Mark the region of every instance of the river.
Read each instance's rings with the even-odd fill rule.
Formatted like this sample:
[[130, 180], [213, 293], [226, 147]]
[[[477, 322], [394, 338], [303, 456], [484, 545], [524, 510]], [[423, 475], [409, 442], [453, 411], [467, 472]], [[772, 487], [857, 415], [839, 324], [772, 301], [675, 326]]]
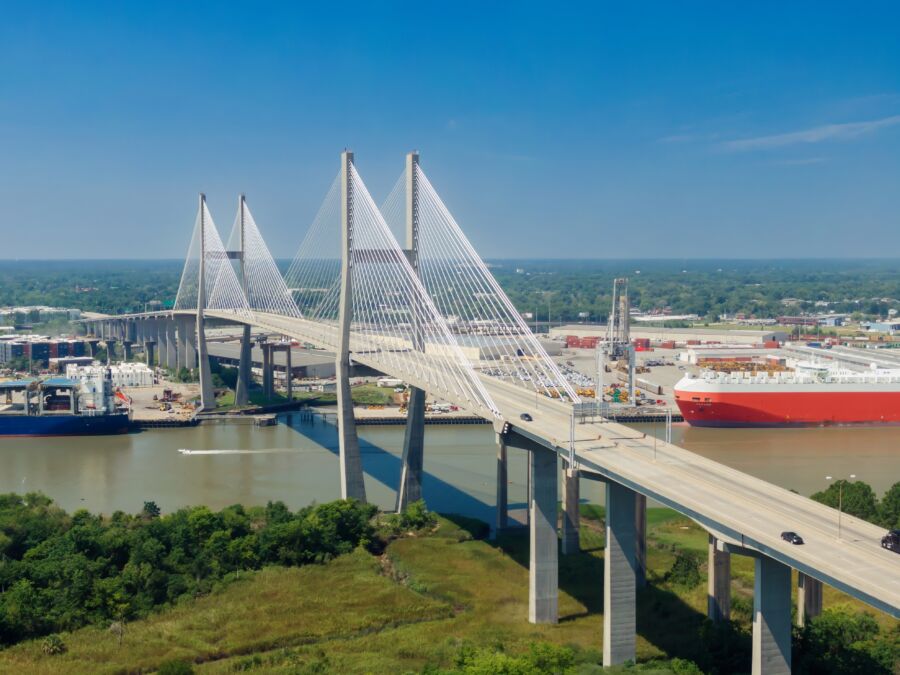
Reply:
[[[121, 436], [0, 439], [0, 492], [44, 491], [68, 511], [83, 507], [93, 512], [140, 511], [145, 500], [153, 500], [166, 512], [188, 505], [204, 504], [216, 509], [234, 503], [253, 505], [281, 499], [292, 508], [339, 498], [337, 440], [334, 427], [318, 418], [311, 422], [296, 415], [284, 415], [277, 426], [207, 425], [190, 428], [150, 430]], [[824, 476], [846, 477], [852, 474], [872, 485], [879, 496], [900, 478], [900, 428], [740, 429], [700, 429], [681, 424], [673, 426], [673, 443], [805, 495], [828, 486]], [[426, 430], [424, 493], [430, 509], [463, 513], [492, 521], [495, 495], [496, 448], [491, 426], [429, 425]], [[383, 508], [393, 507], [403, 435], [403, 427], [360, 426], [368, 498]], [[525, 461], [523, 452], [510, 450], [509, 493], [512, 508], [523, 506], [525, 494]], [[603, 497], [599, 484], [583, 480], [582, 497], [597, 502]], [[663, 435], [663, 425], [639, 425], [642, 431]], [[178, 449], [213, 451], [200, 454], [181, 454]]]

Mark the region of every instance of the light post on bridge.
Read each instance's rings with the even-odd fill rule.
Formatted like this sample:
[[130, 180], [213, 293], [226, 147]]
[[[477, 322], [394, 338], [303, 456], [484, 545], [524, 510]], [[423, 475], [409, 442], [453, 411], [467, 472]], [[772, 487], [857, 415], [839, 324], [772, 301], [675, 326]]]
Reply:
[[[837, 483], [839, 487], [839, 504], [838, 527], [838, 540], [841, 540], [842, 514], [842, 499], [843, 483], [846, 482], [846, 479], [837, 479]], [[825, 477], [829, 482], [834, 478], [830, 475]], [[855, 479], [856, 475], [851, 473], [849, 476], [850, 479]]]

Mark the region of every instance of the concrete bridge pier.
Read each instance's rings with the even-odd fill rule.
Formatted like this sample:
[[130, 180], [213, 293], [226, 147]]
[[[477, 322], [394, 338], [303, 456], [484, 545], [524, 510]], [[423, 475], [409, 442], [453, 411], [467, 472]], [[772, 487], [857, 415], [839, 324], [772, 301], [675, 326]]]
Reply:
[[263, 354], [262, 370], [263, 390], [264, 396], [267, 401], [270, 401], [274, 395], [273, 349], [274, 345], [265, 341], [261, 346]]
[[173, 322], [175, 332], [176, 350], [176, 368], [179, 370], [183, 368], [187, 368], [186, 361], [186, 349], [187, 339], [186, 339], [184, 322], [180, 319], [174, 319]]
[[176, 329], [176, 323], [174, 319], [165, 321], [167, 358], [168, 367], [173, 370], [177, 370], [179, 366], [178, 361]]
[[555, 452], [537, 444], [529, 444], [529, 463], [531, 476], [528, 499], [530, 547], [529, 578], [529, 622], [534, 623], [558, 623], [558, 545], [557, 522], [558, 482], [557, 456]]
[[797, 622], [800, 627], [806, 626], [810, 619], [814, 618], [822, 613], [823, 593], [823, 586], [822, 582], [802, 572], [798, 572]]
[[507, 528], [509, 523], [508, 478], [508, 454], [506, 441], [502, 433], [496, 433], [497, 450], [496, 499], [496, 511], [495, 534], [496, 534]]
[[143, 344], [144, 344], [144, 348], [145, 358], [147, 366], [152, 368], [155, 363], [155, 353], [156, 343], [152, 340], [145, 340]]
[[132, 352], [132, 342], [127, 340], [122, 342], [123, 354], [123, 361], [130, 361], [133, 355]]
[[179, 330], [183, 329], [184, 335], [184, 363], [185, 367], [192, 371], [197, 368], [198, 364], [197, 355], [195, 319], [185, 317], [179, 326]]
[[731, 598], [731, 567], [730, 562], [731, 554], [718, 545], [718, 539], [710, 533], [708, 548], [708, 618], [714, 622], [718, 622], [730, 620]]
[[285, 379], [285, 383], [286, 395], [289, 401], [293, 401], [292, 364], [292, 348], [289, 341], [285, 349], [286, 354]]
[[397, 496], [396, 508], [398, 512], [405, 510], [409, 504], [422, 498], [422, 481], [424, 453], [424, 440], [425, 392], [417, 387], [410, 387], [409, 394], [407, 418], [401, 461], [401, 472], [400, 483]]
[[235, 405], [240, 406], [246, 406], [249, 402], [249, 390], [251, 379], [252, 353], [251, 332], [251, 328], [249, 324], [245, 324], [242, 329], [242, 333], [240, 351], [240, 356], [235, 394]]
[[116, 340], [112, 337], [106, 337], [107, 359], [107, 365], [111, 365], [115, 352]]
[[353, 254], [352, 248], [354, 219], [352, 170], [354, 157], [352, 152], [344, 151], [341, 155], [340, 184], [341, 200], [341, 279], [338, 320], [338, 343], [336, 353], [336, 382], [341, 494], [344, 499], [353, 498], [366, 502], [366, 495], [360, 450], [350, 384], [350, 333], [352, 317], [352, 277], [350, 264]]
[[215, 400], [210, 363], [208, 355], [204, 321], [201, 313], [197, 320], [197, 353], [202, 410], [211, 410], [215, 408]]
[[168, 347], [167, 343], [168, 339], [168, 334], [165, 325], [165, 319], [156, 319], [156, 335], [158, 365], [162, 368], [168, 368]]
[[606, 546], [604, 558], [604, 614], [603, 637], [603, 665], [607, 667], [634, 660], [636, 655], [636, 537], [635, 526], [636, 492], [627, 487], [609, 479], [606, 484]]
[[646, 548], [647, 512], [647, 499], [645, 495], [635, 492], [635, 553], [636, 557], [635, 566], [635, 576], [636, 588], [640, 589], [646, 587], [646, 561], [647, 557]]
[[561, 537], [562, 542], [561, 549], [563, 555], [568, 555], [580, 552], [580, 512], [579, 508], [580, 492], [580, 471], [567, 465], [563, 473], [562, 483], [563, 493], [562, 502], [563, 503]]
[[755, 558], [754, 602], [752, 648], [752, 675], [788, 675], [791, 671], [791, 568], [773, 559], [761, 555]]

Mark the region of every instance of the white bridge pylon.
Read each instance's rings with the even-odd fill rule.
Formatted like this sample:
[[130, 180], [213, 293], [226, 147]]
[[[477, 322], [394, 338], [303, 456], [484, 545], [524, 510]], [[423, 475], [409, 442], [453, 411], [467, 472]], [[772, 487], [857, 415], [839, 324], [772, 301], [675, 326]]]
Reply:
[[473, 366], [490, 375], [528, 387], [545, 396], [576, 402], [580, 400], [577, 394], [522, 318], [461, 229], [417, 162], [407, 165], [414, 173], [413, 177], [402, 174], [382, 207], [386, 220], [395, 232], [403, 227], [407, 186], [415, 184], [417, 191], [417, 259], [419, 276], [429, 296], [460, 342], [468, 347], [465, 351]]
[[[319, 324], [325, 348], [334, 348], [339, 323], [342, 259], [342, 221], [348, 223], [349, 256], [345, 256], [351, 288], [350, 351], [384, 373], [425, 383], [431, 395], [462, 403], [472, 412], [492, 419], [501, 416], [482, 379], [497, 378], [547, 397], [578, 403], [578, 396], [506, 296], [417, 163], [412, 164], [413, 180], [404, 173], [380, 210], [351, 161], [348, 195], [342, 195], [340, 175], [335, 179], [285, 275], [281, 274], [244, 200], [240, 200], [228, 247], [224, 246], [204, 203], [198, 216], [174, 309], [197, 310], [200, 251], [205, 253], [206, 309], [235, 316], [235, 320], [247, 324], [271, 314], [303, 321], [305, 336]], [[415, 185], [418, 231], [416, 267], [391, 230], [406, 217], [410, 186]]]

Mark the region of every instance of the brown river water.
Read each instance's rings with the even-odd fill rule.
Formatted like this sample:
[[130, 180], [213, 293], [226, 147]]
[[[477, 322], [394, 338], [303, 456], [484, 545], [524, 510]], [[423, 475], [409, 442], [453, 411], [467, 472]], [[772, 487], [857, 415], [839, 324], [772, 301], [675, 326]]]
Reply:
[[[318, 419], [312, 422], [287, 414], [273, 427], [206, 425], [192, 428], [153, 430], [112, 437], [22, 438], [0, 439], [0, 492], [42, 491], [68, 510], [86, 508], [93, 512], [140, 511], [144, 500], [155, 500], [164, 512], [195, 503], [217, 508], [236, 503], [263, 504], [270, 500], [283, 500], [292, 508], [339, 498], [337, 444], [334, 427]], [[880, 497], [900, 476], [900, 427], [795, 429], [699, 429], [680, 424], [673, 427], [673, 441], [694, 452], [806, 495], [828, 486], [824, 476], [846, 477], [852, 474], [872, 485]], [[429, 507], [437, 511], [458, 512], [492, 521], [495, 498], [495, 445], [491, 426], [427, 426], [424, 491]], [[360, 430], [368, 499], [384, 508], [392, 508], [399, 474], [399, 457], [403, 435], [403, 427], [362, 426]], [[525, 496], [525, 460], [522, 452], [510, 451], [510, 506], [522, 506]], [[593, 481], [583, 481], [582, 497], [590, 501], [602, 500], [602, 487]], [[638, 425], [642, 431], [663, 436], [663, 425]], [[211, 451], [206, 453], [182, 454], [179, 449]]]

